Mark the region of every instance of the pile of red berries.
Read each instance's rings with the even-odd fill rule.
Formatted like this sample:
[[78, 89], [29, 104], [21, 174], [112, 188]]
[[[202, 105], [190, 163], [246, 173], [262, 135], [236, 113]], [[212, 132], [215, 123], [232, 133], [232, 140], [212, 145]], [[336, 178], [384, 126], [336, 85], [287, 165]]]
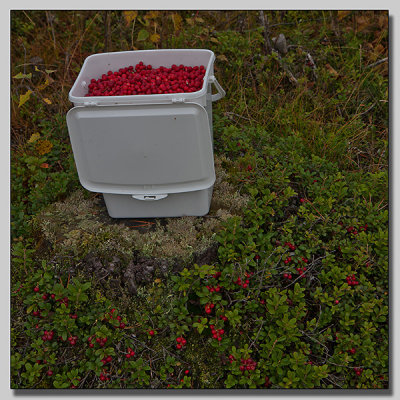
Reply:
[[205, 306], [205, 311], [208, 315], [209, 314], [213, 311], [211, 310], [216, 306], [212, 303], [207, 303]]
[[356, 280], [355, 275], [354, 273], [352, 276], [347, 276], [346, 279], [349, 286], [355, 286], [359, 284], [360, 283]]
[[241, 358], [241, 363], [243, 364], [239, 367], [240, 371], [245, 372], [243, 371], [248, 370], [251, 371], [256, 369], [257, 363], [253, 360], [250, 358], [247, 359]]
[[176, 340], [177, 343], [176, 348], [178, 349], [182, 349], [186, 344], [187, 343], [185, 338], [183, 337], [177, 337]]
[[153, 69], [152, 65], [146, 65], [140, 61], [135, 67], [131, 66], [121, 68], [117, 71], [109, 71], [98, 79], [91, 79], [86, 96], [110, 96], [133, 95], [159, 94], [195, 92], [201, 89], [203, 85], [203, 79], [206, 71], [204, 65], [191, 67], [182, 65], [173, 65], [169, 68], [162, 66]]
[[213, 338], [219, 341], [223, 340], [222, 339], [222, 335], [226, 332], [222, 329], [220, 329], [216, 330], [214, 325], [210, 325], [211, 332], [213, 336]]
[[129, 352], [124, 356], [128, 359], [134, 356], [135, 354], [135, 352], [131, 349], [133, 348], [128, 347], [127, 351]]

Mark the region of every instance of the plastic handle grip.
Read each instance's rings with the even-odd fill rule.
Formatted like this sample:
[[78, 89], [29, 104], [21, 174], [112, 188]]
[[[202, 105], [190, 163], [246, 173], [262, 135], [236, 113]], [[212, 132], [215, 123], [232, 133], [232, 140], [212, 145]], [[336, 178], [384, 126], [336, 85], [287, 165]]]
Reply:
[[213, 102], [218, 100], [224, 97], [226, 94], [225, 90], [223, 89], [215, 77], [216, 76], [210, 76], [209, 78], [209, 82], [215, 85], [215, 86], [217, 90], [219, 92], [211, 96], [211, 101]]
[[139, 200], [146, 201], [151, 201], [160, 200], [165, 198], [169, 195], [165, 194], [159, 194], [155, 195], [132, 195], [132, 198]]

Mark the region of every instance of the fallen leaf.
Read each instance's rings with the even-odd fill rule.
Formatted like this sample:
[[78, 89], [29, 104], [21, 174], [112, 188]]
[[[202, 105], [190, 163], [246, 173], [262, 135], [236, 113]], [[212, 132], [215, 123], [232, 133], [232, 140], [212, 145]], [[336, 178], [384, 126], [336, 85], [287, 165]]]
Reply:
[[218, 55], [217, 58], [218, 60], [226, 62], [230, 62], [229, 61], [225, 55], [221, 54], [222, 55]]
[[359, 32], [360, 32], [367, 28], [368, 27], [370, 27], [370, 22], [368, 18], [366, 16], [362, 15], [357, 17], [356, 16], [357, 27], [356, 31]]
[[37, 141], [40, 137], [40, 133], [36, 132], [34, 133], [33, 133], [28, 141], [28, 143], [33, 143]]
[[351, 13], [351, 10], [341, 10], [339, 11], [338, 12], [338, 19], [339, 21], [343, 19]]
[[204, 23], [204, 19], [200, 17], [196, 17], [195, 20], [195, 21], [200, 23]]
[[151, 10], [153, 11], [149, 11], [144, 17], [146, 19], [156, 19], [159, 15], [159, 11], [157, 11]]
[[159, 278], [155, 279], [154, 282], [158, 284], [161, 283], [161, 279]]
[[125, 19], [126, 25], [130, 25], [131, 22], [137, 17], [138, 13], [137, 11], [123, 11], [123, 14]]
[[218, 41], [219, 40], [213, 37], [212, 38], [211, 36], [210, 41], [214, 42], [212, 43], [220, 44], [220, 42]]
[[43, 99], [45, 103], [50, 105], [51, 104], [52, 104], [51, 100], [47, 99], [49, 98], [45, 98]]
[[329, 64], [327, 64], [325, 65], [329, 73], [335, 76], [338, 76], [338, 72]]
[[45, 82], [42, 84], [38, 86], [37, 87], [38, 90], [40, 91], [46, 88], [50, 83], [50, 79], [46, 78]]
[[32, 92], [33, 91], [29, 90], [25, 93], [26, 94], [20, 95], [19, 103], [18, 107], [20, 107], [28, 101], [32, 93]]
[[140, 41], [145, 41], [149, 36], [149, 32], [147, 30], [143, 29], [139, 31], [137, 40]]
[[174, 28], [175, 32], [176, 32], [180, 30], [182, 26], [182, 18], [180, 14], [176, 13], [172, 14], [171, 16], [174, 26]]
[[45, 72], [48, 74], [56, 72], [58, 70], [49, 70], [45, 69]]
[[160, 41], [160, 35], [156, 33], [152, 34], [150, 37], [150, 41], [153, 43], [159, 43]]
[[43, 163], [39, 166], [42, 168], [49, 168], [49, 164], [47, 163]]
[[46, 154], [50, 152], [53, 146], [53, 145], [50, 141], [46, 140], [41, 140], [37, 142], [36, 147], [37, 152], [41, 155], [42, 155]]
[[13, 78], [18, 79], [22, 79], [26, 78], [27, 79], [31, 79], [32, 75], [31, 73], [27, 74], [24, 74], [20, 72], [21, 73], [16, 74], [18, 75], [13, 76]]

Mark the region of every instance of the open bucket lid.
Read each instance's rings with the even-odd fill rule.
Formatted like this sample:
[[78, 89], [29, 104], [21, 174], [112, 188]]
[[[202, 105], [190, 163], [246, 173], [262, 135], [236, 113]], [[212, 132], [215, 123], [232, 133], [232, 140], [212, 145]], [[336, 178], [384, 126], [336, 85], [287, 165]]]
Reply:
[[194, 103], [183, 103], [179, 104], [154, 104], [74, 107], [67, 113], [67, 123], [73, 151], [80, 181], [87, 190], [95, 192], [121, 194], [144, 194], [179, 193], [205, 189], [211, 187], [215, 181], [213, 149], [207, 113], [203, 107]]

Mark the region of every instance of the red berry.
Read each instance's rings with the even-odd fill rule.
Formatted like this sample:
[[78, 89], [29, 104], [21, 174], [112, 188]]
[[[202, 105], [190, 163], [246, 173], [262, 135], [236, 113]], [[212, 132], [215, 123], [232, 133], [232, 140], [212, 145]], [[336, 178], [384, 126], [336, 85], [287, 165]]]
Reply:
[[185, 370], [184, 372], [186, 376], [187, 375], [189, 374], [189, 370]]
[[48, 370], [47, 373], [48, 376], [52, 376], [53, 375], [53, 371], [52, 370]]
[[155, 334], [154, 330], [151, 330], [148, 332], [150, 336], [153, 336]]
[[181, 349], [182, 347], [182, 345], [180, 344], [178, 344], [176, 345], [177, 349]]
[[339, 300], [336, 299], [334, 302], [336, 303], [334, 304], [339, 304]]
[[37, 292], [35, 293], [39, 292], [39, 287], [37, 286], [33, 289], [35, 291], [33, 292]]

